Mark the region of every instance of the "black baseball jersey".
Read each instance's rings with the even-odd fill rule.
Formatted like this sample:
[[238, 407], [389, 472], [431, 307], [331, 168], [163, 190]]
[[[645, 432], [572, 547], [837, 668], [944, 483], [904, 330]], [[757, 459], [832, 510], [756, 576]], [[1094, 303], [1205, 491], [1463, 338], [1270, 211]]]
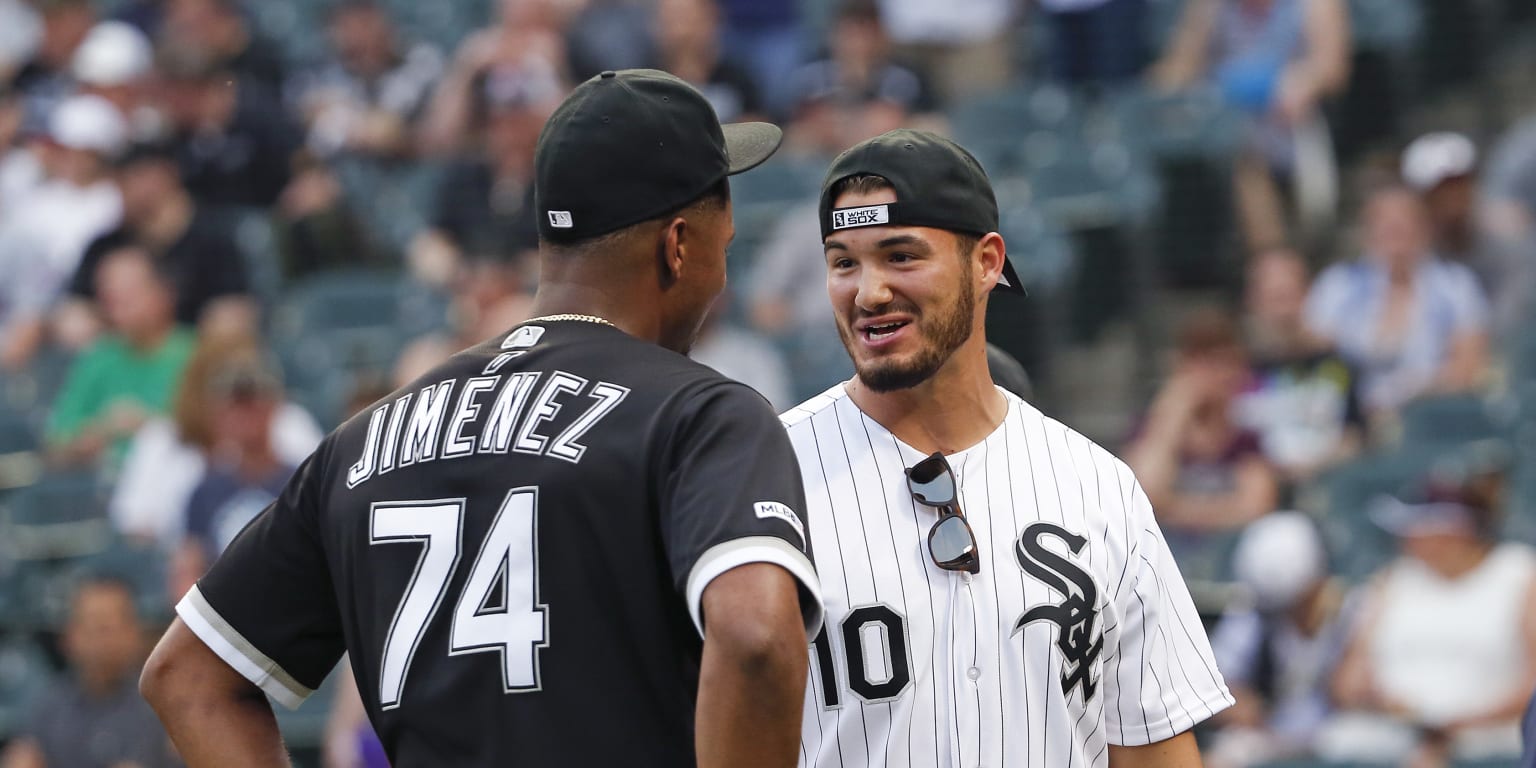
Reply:
[[693, 716], [702, 646], [701, 595], [710, 580], [732, 567], [753, 562], [777, 563], [798, 578], [807, 632], [818, 632], [822, 605], [800, 513], [806, 505], [795, 455], [772, 409], [758, 394], [692, 361], [603, 324], [568, 320], [533, 322], [461, 354], [345, 423], [305, 462], [279, 498], [241, 534], [177, 608], [180, 617], [214, 652], [280, 702], [294, 707], [318, 686], [346, 650], [371, 719], [395, 765], [693, 765]]

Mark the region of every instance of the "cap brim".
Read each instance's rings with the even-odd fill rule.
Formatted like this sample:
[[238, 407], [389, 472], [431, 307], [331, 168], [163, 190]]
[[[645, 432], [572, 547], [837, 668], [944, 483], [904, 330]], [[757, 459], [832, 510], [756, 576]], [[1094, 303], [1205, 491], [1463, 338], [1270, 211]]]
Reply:
[[1444, 502], [1428, 503], [1406, 503], [1393, 497], [1379, 497], [1370, 504], [1367, 515], [1375, 525], [1396, 537], [1408, 537], [1433, 534], [1464, 534], [1473, 532], [1474, 526], [1466, 509], [1462, 505]]
[[763, 122], [745, 122], [721, 125], [727, 153], [729, 175], [737, 174], [751, 169], [761, 164], [774, 154], [782, 142], [783, 132], [778, 126]]
[[1017, 273], [1009, 257], [1005, 254], [1001, 278], [994, 289], [1021, 294], [1026, 294], [1024, 286]]

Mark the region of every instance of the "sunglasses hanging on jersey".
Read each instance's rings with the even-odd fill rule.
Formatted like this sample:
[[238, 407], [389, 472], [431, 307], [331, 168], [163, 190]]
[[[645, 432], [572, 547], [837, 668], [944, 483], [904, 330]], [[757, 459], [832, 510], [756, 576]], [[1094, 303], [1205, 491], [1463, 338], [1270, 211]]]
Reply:
[[905, 470], [911, 495], [915, 501], [939, 509], [940, 516], [928, 534], [928, 547], [931, 558], [939, 568], [952, 571], [963, 571], [973, 574], [980, 573], [980, 561], [977, 543], [973, 532], [958, 505], [957, 488], [954, 472], [941, 452], [936, 452], [912, 467]]

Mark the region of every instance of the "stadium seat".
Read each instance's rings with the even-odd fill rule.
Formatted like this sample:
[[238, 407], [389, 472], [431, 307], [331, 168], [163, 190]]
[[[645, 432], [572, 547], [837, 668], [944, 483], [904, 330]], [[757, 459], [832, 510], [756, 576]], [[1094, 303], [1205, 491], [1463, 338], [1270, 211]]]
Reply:
[[0, 406], [0, 494], [32, 484], [42, 472], [42, 463], [39, 434], [34, 417], [25, 412]]
[[1407, 494], [1416, 490], [1435, 461], [1437, 451], [1418, 449], [1363, 456], [1331, 471], [1322, 480], [1325, 507], [1321, 526], [1330, 552], [1349, 554], [1337, 558], [1333, 569], [1351, 582], [1363, 580], [1394, 555], [1396, 546], [1388, 534], [1373, 523], [1369, 516], [1370, 507], [1380, 497]]
[[733, 204], [738, 207], [769, 203], [791, 203], [815, 198], [818, 194], [821, 181], [829, 162], [827, 158], [803, 157], [784, 152], [777, 154], [750, 172], [733, 177], [730, 182]]
[[36, 643], [19, 634], [0, 636], [0, 742], [5, 741], [22, 726], [30, 715], [32, 704], [45, 689], [54, 676], [45, 653]]
[[1126, 145], [1116, 142], [1089, 143], [1080, 136], [1064, 132], [1038, 131], [1025, 136], [1017, 147], [1020, 168], [1028, 185], [1032, 204], [1056, 224], [1067, 230], [1080, 230], [1120, 225], [1138, 226], [1146, 222], [1158, 199], [1156, 183]]
[[1492, 397], [1479, 394], [1465, 394], [1421, 398], [1405, 405], [1401, 411], [1404, 443], [1423, 445], [1444, 445], [1507, 437], [1511, 435], [1520, 414], [1519, 402], [1513, 397]]
[[1237, 150], [1242, 137], [1243, 117], [1225, 103], [1220, 94], [1212, 88], [1201, 87], [1172, 92], [1158, 90], [1138, 85], [1120, 90], [1110, 98], [1108, 106], [1119, 136], [1135, 153], [1158, 161], [1181, 157], [1228, 158]]
[[111, 525], [105, 514], [105, 502], [102, 485], [95, 473], [75, 471], [44, 473], [36, 482], [9, 495], [0, 502], [0, 544], [9, 556], [21, 560], [75, 557], [99, 553], [110, 545], [112, 538]]
[[1411, 48], [1420, 37], [1423, 21], [1423, 9], [1420, 0], [1349, 0], [1348, 5], [1353, 39], [1357, 48], [1374, 50], [1405, 51]]
[[1019, 153], [1021, 138], [1037, 133], [1073, 133], [1079, 129], [1082, 116], [1081, 104], [1073, 93], [1060, 85], [1047, 83], [1019, 86], [979, 96], [956, 107], [949, 115], [956, 141], [969, 149], [992, 176], [1017, 171], [1022, 160]]
[[401, 349], [414, 337], [444, 326], [448, 306], [443, 298], [392, 273], [348, 270], [316, 275], [292, 286], [273, 314], [273, 342], [280, 355], [290, 396], [309, 410], [324, 427], [334, 426], [342, 417], [341, 409], [358, 378], [387, 375]]

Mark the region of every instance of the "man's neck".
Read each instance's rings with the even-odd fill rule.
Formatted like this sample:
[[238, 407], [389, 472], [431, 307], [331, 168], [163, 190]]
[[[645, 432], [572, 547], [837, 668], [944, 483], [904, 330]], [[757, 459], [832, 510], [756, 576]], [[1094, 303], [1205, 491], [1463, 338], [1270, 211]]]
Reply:
[[583, 315], [601, 318], [628, 334], [645, 341], [657, 343], [661, 336], [661, 323], [655, 313], [643, 310], [643, 302], [637, 302], [623, 290], [593, 285], [543, 282], [540, 286], [529, 310], [532, 319], [554, 315]]
[[936, 451], [951, 454], [974, 446], [991, 434], [1007, 415], [1008, 401], [993, 384], [986, 362], [984, 337], [978, 332], [957, 351], [935, 375], [915, 387], [887, 392], [878, 392], [868, 388], [857, 375], [846, 386], [849, 397], [864, 413], [889, 431], [899, 440], [926, 454]]

